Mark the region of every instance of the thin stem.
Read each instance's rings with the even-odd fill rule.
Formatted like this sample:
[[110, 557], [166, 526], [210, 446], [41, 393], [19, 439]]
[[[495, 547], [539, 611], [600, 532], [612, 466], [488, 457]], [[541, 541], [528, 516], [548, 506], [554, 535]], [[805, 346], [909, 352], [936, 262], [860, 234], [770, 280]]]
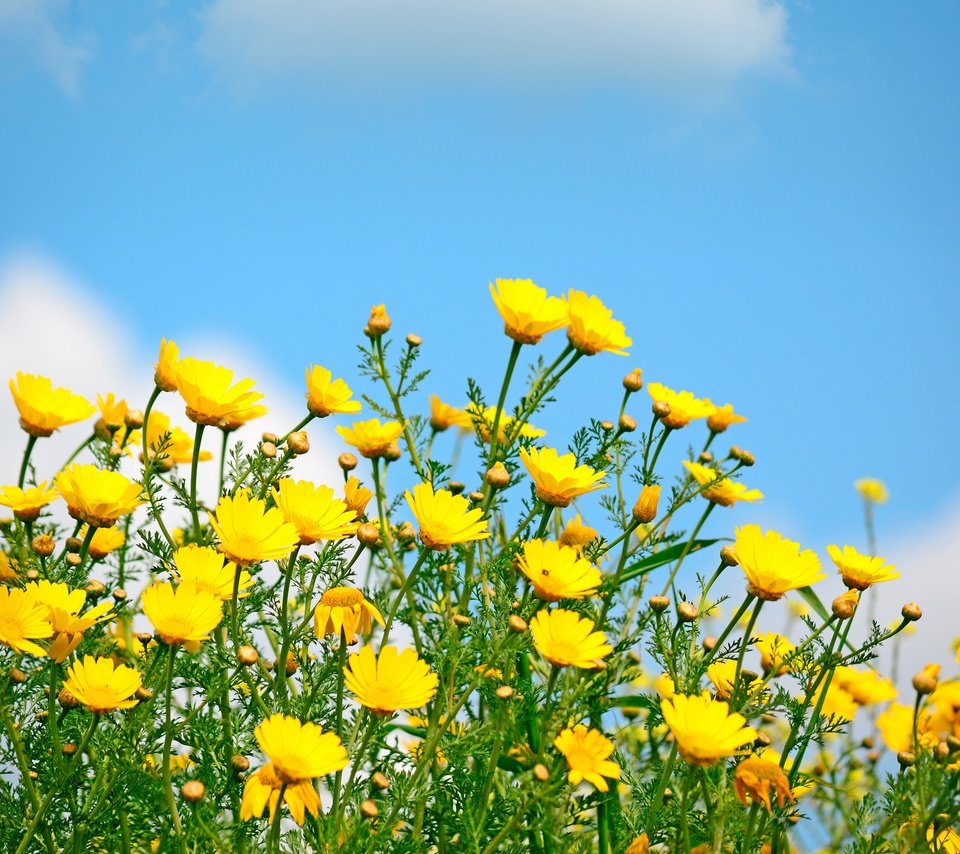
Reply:
[[393, 602], [387, 618], [381, 640], [381, 649], [386, 645], [393, 623], [403, 598], [411, 591], [413, 582], [418, 572], [422, 566], [426, 558], [429, 551], [426, 547], [421, 547], [417, 560], [404, 581]]
[[689, 555], [697, 536], [708, 518], [713, 509], [716, 505], [712, 502], [708, 502], [708, 505], [687, 541], [686, 545], [673, 568], [667, 581], [660, 595], [666, 595], [671, 588], [678, 572], [685, 558]]
[[79, 561], [78, 568], [82, 568], [87, 558], [92, 541], [98, 529], [92, 525], [88, 525], [88, 529], [84, 537], [79, 555]]
[[205, 425], [201, 423], [197, 423], [196, 427], [191, 472], [190, 494], [191, 504], [191, 510], [195, 534], [199, 537], [200, 531], [200, 527], [197, 500], [197, 476], [202, 438]]
[[748, 592], [743, 602], [721, 634], [712, 649], [708, 651], [703, 662], [704, 667], [709, 664], [713, 657], [721, 648], [724, 642], [736, 625], [749, 606], [754, 597], [754, 594]]
[[292, 633], [289, 629], [289, 595], [291, 582], [295, 569], [300, 547], [299, 545], [293, 550], [285, 573], [281, 601], [281, 629], [283, 638], [276, 666], [275, 693], [276, 697], [287, 707], [286, 687], [287, 683], [287, 657]]
[[144, 418], [142, 428], [143, 457], [144, 471], [143, 477], [145, 490], [150, 504], [153, 516], [162, 534], [172, 549], [176, 549], [176, 545], [163, 520], [155, 497], [152, 482], [152, 478], [154, 463], [150, 445], [148, 428], [151, 411], [156, 400], [162, 392], [161, 387], [155, 386], [144, 411]]
[[383, 382], [394, 409], [395, 416], [402, 426], [404, 439], [407, 446], [411, 462], [420, 478], [424, 480], [424, 471], [418, 456], [414, 440], [406, 419], [403, 414], [400, 399], [393, 387], [386, 364], [382, 341], [381, 337], [375, 337], [373, 341], [373, 349], [376, 355], [380, 377]]
[[663, 767], [657, 789], [651, 802], [645, 825], [646, 832], [650, 835], [655, 827], [660, 817], [659, 813], [663, 803], [664, 795], [669, 780], [678, 754], [678, 745], [675, 741]]
[[187, 849], [172, 783], [171, 774], [171, 748], [173, 737], [172, 714], [172, 689], [174, 674], [174, 665], [177, 649], [177, 645], [170, 645], [165, 679], [166, 683], [165, 692], [165, 734], [162, 758], [162, 776], [167, 802], [181, 854], [187, 854]]
[[490, 448], [488, 458], [488, 464], [495, 462], [499, 441], [499, 426], [509, 387], [519, 355], [523, 345], [519, 342], [514, 341], [511, 350], [500, 391], [492, 425], [490, 437]]
[[228, 449], [229, 435], [229, 431], [221, 429], [222, 436], [220, 457], [219, 462], [218, 497], [223, 493], [224, 478], [225, 472], [225, 465]]
[[31, 456], [38, 437], [30, 434], [24, 452], [18, 480], [18, 487], [22, 489], [24, 485], [29, 462]]
[[746, 628], [744, 634], [737, 660], [736, 668], [732, 682], [732, 690], [735, 691], [742, 669], [746, 650], [750, 643], [752, 632], [758, 618], [761, 609], [764, 603], [763, 599], [758, 598], [755, 606]]

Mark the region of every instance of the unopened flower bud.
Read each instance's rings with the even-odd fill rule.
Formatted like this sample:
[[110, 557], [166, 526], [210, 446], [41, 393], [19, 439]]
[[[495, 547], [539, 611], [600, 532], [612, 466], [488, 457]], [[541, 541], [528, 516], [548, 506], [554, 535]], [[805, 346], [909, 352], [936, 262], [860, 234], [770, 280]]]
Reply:
[[73, 568], [78, 566], [83, 562], [79, 554], [72, 553], [68, 553], [65, 558], [68, 564], [70, 564]]
[[264, 442], [261, 444], [260, 451], [261, 455], [269, 459], [275, 458], [278, 450], [276, 444], [269, 442]]
[[704, 651], [708, 652], [712, 651], [715, 647], [717, 642], [717, 638], [713, 636], [705, 636], [701, 642], [701, 645]]
[[918, 673], [913, 677], [912, 683], [914, 688], [918, 694], [925, 695], [933, 693], [936, 689], [938, 685], [940, 668], [939, 664], [931, 664], [927, 665]]
[[855, 612], [859, 598], [859, 591], [852, 589], [835, 598], [832, 603], [832, 612], [838, 619], [843, 620], [851, 619]]
[[391, 329], [391, 320], [386, 311], [385, 305], [381, 304], [373, 307], [364, 332], [367, 336], [373, 338], [380, 337]]
[[668, 403], [664, 401], [654, 401], [651, 408], [654, 415], [659, 419], [664, 419], [670, 416], [671, 412], [671, 409]]
[[152, 691], [142, 686], [135, 691], [135, 696], [140, 700], [148, 701], [152, 699], [154, 695]]
[[875, 764], [879, 760], [880, 754], [878, 750], [872, 750], [867, 753], [867, 758], [869, 762]]
[[739, 565], [739, 559], [735, 547], [731, 545], [726, 545], [720, 549], [720, 559], [725, 566], [735, 566]]
[[714, 458], [713, 454], [708, 451], [702, 451], [698, 457], [698, 461], [702, 464], [708, 464], [713, 462]]
[[904, 769], [913, 766], [916, 761], [916, 757], [912, 752], [906, 751], [902, 751], [897, 754], [897, 760], [901, 768]]
[[288, 436], [286, 441], [287, 447], [290, 451], [297, 455], [303, 455], [309, 452], [310, 446], [306, 431], [301, 430], [292, 433]]
[[358, 459], [353, 453], [345, 452], [338, 456], [338, 465], [345, 473], [353, 470], [358, 466]]
[[264, 432], [261, 438], [264, 443], [271, 443], [275, 445], [279, 444], [279, 437], [277, 434], [270, 432]]
[[625, 414], [619, 417], [618, 428], [621, 433], [632, 432], [637, 429], [637, 422], [633, 417], [627, 414]]
[[65, 545], [67, 552], [72, 553], [78, 553], [81, 551], [83, 540], [77, 537], [72, 536], [67, 538]]
[[404, 521], [397, 530], [397, 539], [401, 544], [405, 544], [416, 539], [417, 533], [415, 529], [410, 521]]
[[8, 675], [11, 681], [17, 684], [21, 684], [26, 681], [26, 674], [21, 670], [17, 668], [13, 668], [9, 671]]
[[480, 491], [473, 491], [469, 493], [468, 497], [472, 502], [477, 503], [481, 502], [484, 498], [484, 493]]
[[471, 621], [469, 616], [462, 614], [455, 614], [452, 619], [453, 624], [459, 627], [464, 627], [470, 624]]
[[56, 544], [52, 535], [46, 533], [35, 536], [30, 544], [35, 554], [41, 557], [47, 557], [53, 554]]
[[454, 495], [458, 495], [462, 493], [465, 489], [465, 485], [461, 482], [454, 481], [450, 481], [447, 485], [447, 489]]
[[422, 345], [422, 338], [418, 334], [411, 333], [406, 336], [406, 341], [407, 345], [411, 348], [416, 348]]
[[181, 789], [181, 793], [184, 799], [189, 803], [196, 803], [204, 798], [206, 790], [204, 784], [198, 780], [190, 780], [183, 785]]
[[951, 753], [950, 748], [946, 741], [942, 741], [937, 744], [934, 752], [937, 760], [942, 762], [948, 759]]
[[369, 547], [377, 545], [380, 539], [380, 533], [378, 527], [371, 523], [367, 522], [360, 525], [357, 530], [356, 535], [359, 542], [365, 546]]
[[[37, 569], [32, 568], [27, 571], [27, 577], [28, 581], [35, 581], [39, 579], [39, 573]], [[79, 563], [79, 556], [72, 555], [67, 557], [74, 557]]]
[[624, 376], [622, 382], [623, 386], [628, 392], [632, 393], [640, 391], [643, 387], [642, 372], [641, 368], [634, 368], [631, 372]]
[[862, 739], [861, 744], [862, 747], [869, 750], [874, 747], [874, 740], [871, 736], [867, 736]]
[[95, 579], [91, 579], [87, 584], [84, 589], [88, 597], [92, 599], [97, 599], [105, 595], [106, 589], [103, 583]]
[[245, 667], [248, 667], [256, 664], [259, 659], [259, 655], [256, 649], [249, 645], [242, 645], [237, 651], [237, 659], [240, 664]]
[[745, 450], [741, 450], [737, 458], [742, 465], [746, 467], [752, 467], [755, 463], [755, 457], [752, 452]]
[[60, 706], [65, 709], [72, 709], [76, 708], [80, 705], [76, 698], [65, 688], [58, 693], [57, 700]]
[[528, 628], [527, 622], [518, 615], [514, 614], [508, 618], [508, 625], [511, 631], [518, 633], [526, 632]]
[[75, 755], [78, 749], [77, 745], [72, 743], [64, 743], [61, 748], [61, 751], [64, 756], [71, 756]]
[[533, 769], [533, 775], [539, 782], [544, 783], [548, 781], [550, 777], [549, 769], [543, 763], [537, 763]]
[[901, 611], [902, 618], [911, 622], [918, 621], [922, 616], [922, 612], [919, 606], [916, 603], [912, 602], [904, 605]]
[[371, 799], [365, 799], [360, 805], [359, 811], [364, 818], [369, 820], [375, 818], [379, 815], [379, 809], [376, 803]]
[[669, 607], [670, 601], [668, 597], [661, 595], [654, 595], [647, 601], [652, 610], [659, 613], [664, 611]]
[[485, 477], [487, 483], [496, 489], [501, 489], [506, 487], [510, 481], [510, 476], [508, 471], [502, 462], [497, 462], [487, 470]]
[[613, 422], [608, 420], [600, 421], [600, 425], [603, 430], [607, 432], [611, 432], [614, 428]]
[[389, 788], [390, 782], [386, 775], [378, 771], [373, 774], [371, 778], [371, 782], [374, 787], [381, 791], [385, 791]]
[[111, 595], [116, 602], [120, 602], [125, 601], [127, 597], [127, 593], [124, 588], [118, 587], [113, 590]]
[[244, 756], [240, 754], [234, 754], [231, 758], [231, 765], [234, 770], [241, 773], [247, 771], [250, 767], [250, 761]]
[[[299, 667], [297, 659], [292, 655], [288, 654], [284, 663], [284, 669], [287, 676], [293, 676], [298, 671]], [[275, 663], [275, 667], [279, 668], [281, 663], [278, 658]]]
[[656, 518], [661, 490], [660, 484], [648, 484], [643, 487], [639, 497], [632, 510], [633, 519], [638, 522], [644, 524], [650, 523]]
[[141, 644], [146, 648], [153, 640], [153, 634], [149, 632], [139, 632], [134, 635]]
[[401, 451], [397, 443], [391, 443], [386, 449], [383, 454], [384, 459], [389, 462], [394, 462], [400, 459], [401, 455]]
[[497, 688], [495, 693], [498, 698], [502, 700], [508, 700], [514, 695], [514, 689], [508, 685], [502, 685]]
[[771, 740], [770, 736], [763, 732], [758, 732], [755, 740], [754, 745], [758, 748], [762, 748], [771, 746]]
[[692, 622], [696, 620], [698, 616], [698, 612], [696, 606], [689, 602], [682, 602], [677, 605], [677, 610], [678, 618], [683, 622]]

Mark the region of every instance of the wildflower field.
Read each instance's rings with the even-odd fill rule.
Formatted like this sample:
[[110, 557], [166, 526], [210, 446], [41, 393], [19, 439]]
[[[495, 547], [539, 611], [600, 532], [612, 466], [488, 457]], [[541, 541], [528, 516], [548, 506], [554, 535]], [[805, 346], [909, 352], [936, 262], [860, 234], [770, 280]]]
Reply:
[[[750, 522], [754, 453], [736, 445], [737, 410], [615, 364], [633, 342], [600, 299], [575, 290], [557, 298], [528, 280], [503, 280], [490, 287], [505, 330], [502, 385], [484, 389], [465, 375], [463, 399], [450, 404], [430, 395], [429, 358], [444, 359], [414, 334], [394, 334], [385, 306], [376, 306], [359, 336], [364, 389], [355, 390], [320, 364], [307, 367], [303, 420], [245, 445], [234, 431], [267, 414], [257, 383], [163, 341], [142, 401], [123, 401], [105, 390], [95, 405], [24, 366], [9, 379], [25, 441], [18, 483], [0, 487], [0, 787], [0, 849], [11, 852], [534, 852], [879, 852], [960, 851], [960, 677], [929, 665], [899, 695], [887, 667], [903, 633], [922, 617], [922, 603], [904, 602], [901, 614], [874, 613], [873, 584], [896, 585], [901, 573], [873, 549], [872, 510], [887, 494], [879, 480], [856, 484], [866, 511], [865, 550], [846, 544], [801, 544]], [[610, 360], [610, 421], [590, 420], [571, 436], [550, 429], [565, 376], [589, 357]], [[310, 483], [297, 472], [319, 418], [332, 420], [342, 445], [337, 483]], [[76, 432], [76, 451], [56, 470], [35, 470], [33, 449], [57, 430]], [[218, 471], [219, 492], [198, 490], [198, 469]], [[721, 539], [701, 534], [710, 517], [726, 520]], [[721, 578], [743, 592], [729, 600], [715, 591]]]

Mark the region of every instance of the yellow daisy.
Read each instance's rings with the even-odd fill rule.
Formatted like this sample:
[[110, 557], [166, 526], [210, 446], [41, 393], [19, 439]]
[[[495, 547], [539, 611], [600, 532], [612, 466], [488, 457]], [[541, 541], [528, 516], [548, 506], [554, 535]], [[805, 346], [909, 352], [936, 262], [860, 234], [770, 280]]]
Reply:
[[613, 650], [603, 631], [594, 631], [595, 623], [590, 619], [582, 618], [575, 612], [562, 609], [544, 610], [538, 611], [529, 625], [536, 649], [548, 661], [557, 667], [572, 666], [583, 669], [596, 669], [602, 666], [602, 660]]
[[683, 460], [683, 464], [700, 486], [711, 485], [701, 493], [703, 498], [713, 503], [723, 506], [731, 506], [739, 501], [752, 502], [759, 501], [764, 497], [762, 491], [755, 489], [749, 489], [741, 482], [719, 477], [720, 472], [713, 468], [694, 462]]
[[179, 580], [179, 587], [192, 587], [197, 590], [209, 593], [222, 601], [232, 599], [236, 573], [239, 573], [238, 595], [242, 598], [255, 583], [247, 570], [239, 569], [231, 562], [225, 562], [222, 554], [213, 547], [203, 547], [193, 544], [176, 549], [172, 556]]
[[[471, 402], [466, 410], [483, 441], [489, 443], [496, 411], [496, 406], [489, 406], [481, 409]], [[503, 443], [509, 434], [513, 434], [515, 418], [502, 411], [498, 429], [498, 443]], [[535, 427], [527, 423], [523, 423], [517, 435], [521, 438], [539, 438], [546, 435], [546, 431]]]
[[608, 486], [603, 480], [605, 472], [598, 472], [586, 465], [577, 465], [575, 456], [571, 453], [560, 456], [554, 448], [534, 449], [520, 448], [520, 457], [535, 483], [537, 497], [546, 504], [556, 507], [567, 507], [574, 498]]
[[0, 506], [5, 506], [11, 509], [16, 518], [24, 522], [33, 521], [39, 517], [42, 508], [60, 497], [55, 489], [47, 489], [47, 480], [35, 486], [25, 489], [15, 486], [0, 486]]
[[421, 708], [435, 695], [439, 678], [412, 649], [399, 650], [392, 646], [385, 646], [377, 657], [370, 646], [365, 646], [356, 653], [351, 655], [344, 670], [346, 687], [355, 697], [360, 704], [376, 714], [388, 716], [399, 710]]
[[896, 579], [901, 577], [894, 566], [887, 564], [883, 558], [860, 554], [853, 546], [845, 545], [842, 550], [837, 545], [827, 545], [828, 553], [840, 572], [843, 583], [849, 588], [862, 591], [868, 589], [872, 584]]
[[258, 403], [264, 396], [253, 390], [254, 380], [247, 378], [234, 383], [233, 371], [212, 362], [186, 357], [176, 363], [177, 388], [186, 405], [186, 415], [190, 420], [200, 424], [226, 428], [237, 426], [252, 418], [262, 416], [267, 410]]
[[332, 489], [324, 485], [316, 486], [310, 482], [285, 478], [279, 481], [279, 487], [271, 490], [275, 503], [287, 521], [297, 529], [300, 545], [310, 545], [320, 540], [341, 540], [353, 535], [358, 527], [355, 514], [345, 502], [335, 497]]
[[[725, 700], [730, 699], [735, 687], [733, 682], [737, 669], [737, 663], [733, 660], [722, 660], [711, 663], [708, 667], [706, 673], [707, 677], [712, 683], [719, 698]], [[754, 693], [762, 689], [762, 682], [754, 681], [748, 687], [748, 693]]]
[[359, 519], [364, 516], [367, 504], [373, 497], [373, 492], [363, 486], [361, 482], [355, 477], [351, 476], [347, 480], [344, 486], [344, 501], [347, 507], [353, 512], [355, 517]]
[[782, 807], [788, 802], [794, 801], [788, 778], [779, 764], [751, 755], [738, 764], [734, 776], [735, 793], [745, 807], [751, 802], [763, 804], [769, 814], [772, 810], [771, 793], [775, 795], [778, 804]]
[[246, 780], [241, 803], [240, 816], [241, 821], [261, 817], [269, 802], [269, 817], [272, 822], [279, 804], [280, 791], [283, 791], [283, 799], [296, 823], [301, 826], [305, 819], [305, 815], [308, 811], [314, 818], [318, 817], [321, 804], [318, 792], [308, 780], [284, 784], [271, 762], [251, 774]]
[[833, 683], [847, 692], [858, 705], [871, 705], [877, 703], [890, 701], [897, 697], [897, 689], [892, 681], [882, 676], [874, 670], [862, 669], [842, 665], [835, 668]]
[[584, 523], [580, 514], [576, 514], [572, 519], [568, 520], [559, 538], [560, 545], [568, 546], [580, 549], [599, 537], [599, 532], [592, 527]]
[[101, 714], [120, 709], [129, 709], [136, 705], [138, 701], [130, 698], [142, 685], [141, 675], [138, 671], [123, 664], [115, 665], [111, 657], [95, 658], [87, 654], [82, 661], [75, 661], [70, 667], [64, 685], [66, 692], [89, 711], [97, 714]]
[[422, 543], [429, 548], [442, 551], [455, 544], [475, 541], [489, 538], [482, 510], [478, 508], [470, 509], [468, 499], [444, 489], [434, 490], [429, 483], [420, 483], [413, 487], [413, 493], [405, 491], [405, 498], [420, 526], [419, 536]]
[[771, 601], [780, 599], [787, 591], [811, 585], [826, 577], [821, 568], [819, 560], [812, 550], [801, 551], [798, 543], [784, 538], [775, 531], [762, 532], [758, 525], [752, 524], [739, 527], [735, 532], [735, 548], [740, 565], [748, 581], [748, 590], [760, 598]]
[[155, 628], [157, 633], [164, 642], [171, 645], [187, 644], [193, 646], [208, 638], [211, 631], [222, 621], [222, 601], [217, 595], [190, 585], [182, 585], [175, 588], [170, 582], [157, 582], [143, 591], [141, 601], [143, 611]]
[[632, 345], [632, 339], [626, 335], [623, 323], [613, 319], [611, 312], [597, 296], [589, 296], [584, 292], [571, 289], [567, 294], [568, 326], [567, 334], [570, 342], [575, 348], [585, 355], [591, 356], [604, 351], [619, 355], [628, 355], [626, 348]]
[[743, 423], [748, 420], [745, 416], [735, 413], [733, 406], [729, 403], [722, 406], [715, 406], [712, 413], [708, 416], [707, 421], [708, 429], [715, 433], [720, 433], [726, 431], [732, 424]]
[[[123, 546], [125, 542], [125, 535], [117, 526], [108, 528], [96, 528], [88, 548], [88, 555], [95, 560], [100, 560]], [[89, 530], [89, 526], [83, 525], [77, 535], [79, 539], [84, 540]]]
[[340, 378], [334, 380], [331, 371], [319, 365], [313, 365], [306, 370], [307, 407], [310, 412], [318, 417], [326, 417], [332, 414], [354, 414], [361, 411], [361, 402], [351, 399], [352, 391], [345, 381]]
[[545, 601], [555, 602], [565, 599], [580, 599], [596, 594], [602, 580], [600, 570], [582, 557], [578, 549], [561, 545], [557, 542], [534, 539], [525, 543], [518, 559], [519, 568], [532, 584], [535, 596]]
[[746, 719], [738, 713], [731, 713], [728, 703], [702, 695], [688, 695], [677, 694], [661, 701], [661, 709], [664, 720], [675, 739], [681, 757], [690, 764], [700, 766], [712, 765], [720, 759], [745, 753], [744, 746], [750, 744], [757, 738], [757, 731], [746, 725]]
[[264, 501], [241, 491], [235, 497], [225, 496], [220, 498], [215, 513], [210, 518], [210, 523], [220, 540], [219, 550], [240, 567], [267, 560], [279, 560], [288, 555], [299, 542], [300, 537], [296, 528], [285, 520], [281, 511], [277, 508], [267, 509]]
[[355, 422], [349, 427], [337, 426], [336, 431], [344, 440], [347, 444], [357, 449], [360, 454], [367, 458], [378, 458], [387, 454], [403, 432], [403, 427], [401, 423], [396, 421], [387, 421], [382, 424], [378, 418]]
[[325, 732], [319, 725], [281, 714], [274, 714], [260, 723], [254, 734], [262, 751], [270, 760], [274, 770], [281, 781], [292, 784], [326, 775], [344, 768], [349, 760], [340, 739], [335, 733]]
[[545, 334], [568, 325], [567, 308], [562, 298], [548, 296], [547, 291], [529, 279], [498, 279], [490, 287], [491, 296], [504, 322], [504, 333], [519, 344], [537, 344]]
[[608, 792], [609, 786], [605, 778], [620, 779], [620, 767], [608, 758], [614, 752], [614, 744], [596, 729], [589, 729], [581, 723], [571, 728], [564, 728], [552, 743], [565, 758], [569, 768], [568, 781], [575, 786], [586, 780], [601, 792]]
[[17, 372], [15, 379], [9, 380], [9, 387], [20, 416], [19, 423], [23, 430], [34, 437], [47, 437], [60, 427], [87, 419], [95, 412], [95, 407], [82, 397], [62, 388], [54, 388], [50, 379], [46, 377]]
[[676, 392], [660, 383], [653, 382], [646, 385], [648, 392], [654, 402], [667, 404], [670, 413], [660, 419], [665, 426], [675, 429], [680, 429], [694, 420], [710, 416], [715, 410], [714, 405], [707, 399], [696, 399], [691, 392], [685, 390]]
[[100, 417], [94, 426], [99, 435], [108, 438], [119, 429], [124, 426], [124, 419], [129, 410], [128, 406], [125, 400], [117, 398], [114, 393], [110, 392], [105, 397], [97, 393], [97, 407], [100, 412]]
[[26, 591], [46, 609], [48, 619], [53, 631], [52, 642], [48, 652], [50, 658], [58, 662], [63, 662], [69, 654], [73, 652], [82, 640], [84, 632], [98, 622], [108, 619], [113, 604], [109, 601], [100, 603], [89, 609], [81, 616], [80, 612], [86, 601], [86, 592], [81, 589], [71, 589], [66, 583], [52, 583], [47, 580], [41, 580], [27, 585]]
[[787, 672], [788, 667], [784, 662], [797, 648], [785, 637], [776, 633], [769, 632], [760, 636], [755, 645], [761, 657], [761, 666], [765, 674], [775, 671], [777, 677]]
[[41, 656], [48, 654], [43, 648], [36, 644], [33, 640], [48, 638], [54, 633], [48, 617], [48, 609], [36, 600], [35, 596], [29, 592], [15, 588], [0, 586], [0, 642], [18, 652]]
[[165, 392], [176, 391], [178, 382], [177, 367], [179, 360], [179, 349], [175, 342], [162, 339], [160, 344], [158, 360], [154, 365], [155, 371], [154, 377], [155, 385]]
[[454, 426], [464, 430], [471, 430], [474, 422], [470, 414], [466, 411], [449, 405], [442, 401], [435, 393], [430, 399], [430, 414], [429, 421], [432, 431], [441, 432]]
[[[147, 427], [148, 433], [145, 447], [149, 453], [150, 458], [156, 457], [177, 464], [192, 464], [194, 446], [194, 439], [178, 426], [171, 426], [170, 418], [165, 413], [155, 410], [151, 412]], [[210, 451], [201, 450], [198, 461], [210, 461], [214, 457]]]
[[855, 481], [855, 488], [864, 500], [871, 503], [884, 503], [888, 500], [889, 494], [886, 486], [882, 481], [872, 478], [865, 478]]
[[93, 527], [111, 527], [121, 517], [130, 513], [145, 502], [140, 485], [131, 481], [119, 472], [101, 469], [91, 464], [75, 464], [64, 469], [55, 477], [54, 486], [66, 503], [70, 516]]
[[373, 619], [383, 627], [385, 623], [382, 614], [376, 606], [365, 598], [361, 591], [351, 587], [333, 587], [324, 592], [314, 611], [314, 625], [317, 638], [330, 634], [339, 637], [342, 631], [348, 643], [354, 643], [358, 632], [365, 634], [371, 633]]

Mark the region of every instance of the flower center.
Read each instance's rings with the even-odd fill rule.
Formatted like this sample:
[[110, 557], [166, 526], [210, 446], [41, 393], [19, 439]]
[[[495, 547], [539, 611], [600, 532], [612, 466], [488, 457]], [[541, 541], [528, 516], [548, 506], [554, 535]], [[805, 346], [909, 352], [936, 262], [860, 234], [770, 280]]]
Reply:
[[359, 604], [364, 601], [364, 597], [360, 590], [347, 587], [337, 587], [326, 590], [321, 598], [321, 604], [333, 607], [351, 607]]

